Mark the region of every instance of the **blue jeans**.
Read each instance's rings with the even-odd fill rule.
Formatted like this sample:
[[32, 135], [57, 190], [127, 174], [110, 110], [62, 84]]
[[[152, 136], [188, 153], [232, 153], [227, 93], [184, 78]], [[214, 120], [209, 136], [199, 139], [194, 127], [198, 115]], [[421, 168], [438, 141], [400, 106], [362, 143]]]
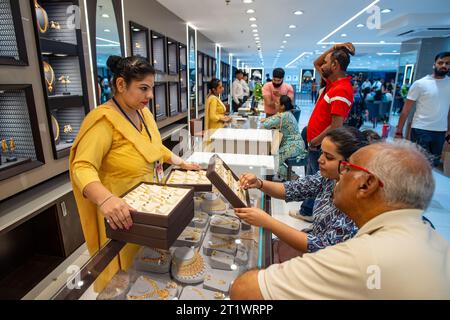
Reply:
[[[319, 169], [318, 159], [319, 159], [321, 154], [321, 150], [309, 150], [308, 153], [306, 172], [305, 171], [306, 175], [312, 175], [316, 174]], [[305, 216], [312, 216], [315, 199], [313, 198], [309, 198], [304, 200], [300, 208], [300, 214], [304, 215]]]
[[440, 160], [445, 140], [445, 136], [446, 132], [444, 131], [431, 131], [414, 128], [412, 128], [411, 133], [411, 141], [417, 144], [423, 148], [432, 155], [433, 166], [437, 166], [440, 164]]

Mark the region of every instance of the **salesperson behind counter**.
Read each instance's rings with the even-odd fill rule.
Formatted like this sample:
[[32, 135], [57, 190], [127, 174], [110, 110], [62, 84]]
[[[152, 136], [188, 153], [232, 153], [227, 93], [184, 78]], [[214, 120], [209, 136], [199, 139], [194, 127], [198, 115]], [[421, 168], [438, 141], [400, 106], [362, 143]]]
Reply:
[[[163, 145], [154, 117], [147, 107], [153, 96], [153, 89], [155, 77], [155, 69], [145, 60], [138, 57], [124, 57], [110, 56], [107, 64], [113, 74], [113, 98], [89, 113], [83, 122], [70, 154], [70, 175], [86, 242], [90, 254], [94, 255], [107, 241], [105, 223], [109, 223], [112, 229], [129, 229], [133, 223], [130, 214], [131, 208], [119, 196], [140, 182], [154, 182], [161, 181], [163, 172], [162, 167], [164, 162], [177, 165], [184, 169], [194, 170], [199, 169], [199, 165], [186, 163]], [[100, 292], [119, 269], [127, 270], [140, 246], [127, 244], [96, 280], [93, 290]]]

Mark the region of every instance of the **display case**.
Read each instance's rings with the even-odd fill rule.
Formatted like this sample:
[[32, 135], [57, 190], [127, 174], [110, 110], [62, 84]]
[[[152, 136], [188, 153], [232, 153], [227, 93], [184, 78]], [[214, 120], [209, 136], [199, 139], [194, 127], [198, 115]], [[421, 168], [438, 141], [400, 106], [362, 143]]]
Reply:
[[148, 42], [149, 34], [149, 29], [145, 27], [134, 22], [130, 21], [129, 28], [130, 26], [130, 35], [131, 51], [131, 55], [135, 56], [139, 56], [146, 59], [146, 60], [150, 61], [149, 40]]
[[79, 4], [77, 0], [67, 1], [31, 0], [33, 21], [36, 27], [35, 32], [39, 62], [49, 125], [53, 151], [55, 159], [65, 157], [69, 155], [71, 147], [81, 125], [82, 121], [89, 110], [84, 57], [81, 29], [75, 25], [71, 19], [67, 19], [68, 9], [76, 15], [76, 9]]
[[180, 95], [179, 84], [178, 82], [169, 82], [168, 87], [169, 85], [169, 114], [171, 117], [179, 113], [179, 96]]
[[198, 107], [198, 111], [200, 111], [204, 110], [205, 106], [204, 96], [203, 94], [204, 90], [203, 83], [203, 60], [204, 54], [200, 53], [202, 52], [197, 52], [197, 87]]
[[2, 22], [1, 21], [0, 44], [0, 65], [28, 65], [28, 60], [22, 22], [22, 17], [20, 9], [20, 3], [16, 0], [0, 0], [0, 15]]
[[[222, 300], [227, 298], [232, 282], [241, 274], [249, 270], [268, 267], [272, 262], [272, 234], [266, 230], [249, 226], [239, 220], [224, 199], [216, 193], [197, 193], [194, 199], [195, 215], [191, 223], [183, 232], [173, 246], [166, 250], [147, 247], [142, 247], [135, 257], [133, 265], [125, 272], [119, 271], [99, 295], [82, 296], [93, 283], [95, 279], [124, 246], [124, 242], [110, 240], [80, 271], [78, 276], [81, 284], [79, 290], [74, 290], [66, 283], [53, 298], [57, 300], [83, 299], [120, 300], [190, 300], [194, 299], [209, 300]], [[254, 204], [270, 214], [271, 198], [259, 192], [253, 197]], [[216, 214], [215, 208], [219, 204], [225, 208], [221, 214]], [[233, 234], [226, 233], [233, 228]]]
[[202, 98], [203, 104], [206, 104], [207, 97], [209, 93], [208, 85], [212, 78], [210, 74], [210, 67], [209, 62], [211, 58], [207, 55], [204, 55], [203, 58], [203, 96]]
[[152, 59], [153, 65], [156, 71], [160, 73], [166, 73], [166, 40], [165, 36], [154, 31], [151, 31], [151, 45]]
[[178, 63], [178, 44], [177, 42], [173, 40], [168, 38], [167, 41], [167, 61], [168, 65], [167, 66], [168, 74], [171, 75], [178, 75], [179, 70]]
[[153, 112], [155, 117], [157, 121], [160, 121], [166, 119], [168, 115], [167, 110], [167, 84], [165, 83], [155, 83], [154, 90], [153, 106], [154, 112]]
[[179, 80], [180, 86], [180, 111], [183, 113], [188, 111], [188, 94], [187, 71], [187, 49], [185, 45], [181, 44], [179, 44], [179, 76], [180, 82]]
[[221, 62], [221, 79], [224, 90], [222, 94], [222, 100], [224, 101], [228, 100], [228, 96], [230, 91], [230, 66], [227, 64], [223, 62]]
[[44, 164], [44, 158], [40, 136], [33, 91], [31, 85], [4, 85], [0, 84], [0, 138], [1, 142], [0, 167], [0, 181], [11, 177], [32, 169]]

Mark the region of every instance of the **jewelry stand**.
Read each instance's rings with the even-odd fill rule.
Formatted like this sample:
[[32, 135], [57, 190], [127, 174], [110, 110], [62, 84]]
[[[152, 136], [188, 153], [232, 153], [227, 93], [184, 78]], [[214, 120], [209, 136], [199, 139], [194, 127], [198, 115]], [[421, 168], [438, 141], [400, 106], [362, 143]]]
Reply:
[[205, 280], [203, 284], [203, 288], [208, 290], [215, 291], [223, 292], [223, 293], [228, 295], [231, 284], [238, 275], [236, 272], [219, 270], [214, 270], [205, 275]]
[[178, 285], [171, 281], [166, 283], [152, 279], [147, 276], [140, 276], [132, 287], [127, 295], [127, 300], [173, 300], [178, 297]]
[[96, 300], [126, 300], [126, 295], [129, 289], [130, 285], [130, 275], [123, 271], [119, 271], [111, 280], [101, 293], [97, 296]]
[[136, 256], [134, 260], [134, 265], [136, 269], [147, 272], [162, 273], [168, 273], [170, 270], [171, 260], [172, 260], [170, 252], [164, 250], [153, 248], [143, 247]]
[[226, 212], [227, 208], [227, 206], [223, 200], [216, 194], [212, 192], [210, 193], [205, 194], [203, 201], [201, 203], [201, 210], [209, 214], [209, 215], [218, 214], [222, 214]]
[[237, 246], [236, 242], [236, 238], [232, 236], [220, 235], [216, 235], [209, 232], [205, 238], [203, 245], [203, 254], [207, 256], [211, 256], [213, 251], [220, 251], [234, 256], [236, 254]]
[[240, 221], [239, 219], [224, 215], [214, 215], [211, 217], [210, 226], [210, 231], [214, 233], [235, 235], [239, 234], [240, 228]]
[[215, 250], [211, 253], [211, 258], [210, 263], [212, 268], [230, 271], [233, 271], [238, 269], [237, 265], [234, 264], [234, 256], [226, 253]]
[[199, 283], [203, 282], [206, 272], [206, 266], [204, 262], [203, 257], [197, 251], [187, 247], [182, 247], [176, 249], [173, 254], [171, 274], [178, 281], [182, 283], [191, 284]]
[[240, 244], [239, 243], [236, 254], [235, 259], [236, 264], [243, 266], [245, 266], [247, 263], [249, 259], [248, 255], [248, 251], [246, 247], [244, 245]]
[[207, 226], [209, 219], [209, 215], [201, 211], [195, 211], [194, 213], [194, 217], [189, 226], [192, 227], [203, 229]]

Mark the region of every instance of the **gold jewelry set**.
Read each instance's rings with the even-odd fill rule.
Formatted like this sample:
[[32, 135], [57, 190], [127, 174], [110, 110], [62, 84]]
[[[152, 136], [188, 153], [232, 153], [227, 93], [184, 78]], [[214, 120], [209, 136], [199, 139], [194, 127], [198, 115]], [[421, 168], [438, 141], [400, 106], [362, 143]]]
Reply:
[[151, 257], [145, 256], [140, 257], [141, 261], [145, 262], [146, 263], [151, 263], [160, 265], [164, 265], [169, 259], [169, 253], [160, 249], [155, 248], [151, 248], [155, 253], [159, 255], [160, 256], [155, 257]]
[[231, 218], [227, 218], [219, 216], [214, 216], [211, 220], [211, 225], [216, 226], [223, 226], [230, 225], [233, 229], [237, 229], [239, 228], [239, 224], [235, 220]]
[[167, 184], [186, 184], [190, 185], [203, 184], [212, 184], [206, 176], [206, 171], [202, 170], [196, 171], [190, 171], [174, 170], [174, 172], [173, 170], [168, 178]]
[[201, 230], [189, 227], [184, 230], [179, 237], [179, 239], [188, 239], [194, 241], [199, 241], [202, 235], [202, 234]]
[[44, 61], [43, 62], [43, 66], [45, 78], [45, 82], [46, 80], [48, 90], [50, 93], [53, 92], [54, 87], [55, 75], [54, 71], [50, 64], [48, 62]]
[[152, 287], [153, 291], [150, 291], [141, 295], [127, 295], [128, 299], [133, 300], [140, 300], [149, 299], [156, 296], [158, 297], [158, 300], [165, 300], [170, 296], [170, 292], [166, 289], [169, 288], [173, 288], [173, 284], [168, 282], [165, 289], [161, 289], [155, 281], [145, 276], [142, 276], [142, 280], [143, 279]]
[[[205, 295], [201, 290], [201, 289], [195, 287], [191, 287], [191, 290], [198, 294], [199, 296], [205, 300], [209, 300], [208, 299]], [[219, 292], [214, 292], [214, 299], [219, 300], [223, 300], [225, 299], [225, 295], [223, 293]]]
[[177, 271], [177, 275], [183, 277], [191, 277], [197, 275], [201, 273], [205, 270], [205, 266], [203, 258], [199, 253], [198, 251], [195, 251], [194, 256], [193, 258], [187, 261], [178, 262], [173, 259], [172, 264], [173, 262], [173, 266], [175, 266]]
[[4, 153], [8, 152], [8, 148], [10, 152], [14, 152], [16, 148], [16, 144], [14, 138], [10, 138], [9, 143], [9, 147], [8, 147], [8, 143], [6, 139], [2, 139], [1, 145], [2, 149], [3, 154]]
[[[226, 281], [222, 279], [217, 280], [213, 281], [220, 285], [225, 285], [226, 283]], [[212, 280], [212, 276], [211, 275], [207, 275], [205, 278], [205, 280], [211, 281]]]
[[241, 186], [239, 180], [236, 180], [231, 170], [225, 168], [222, 162], [217, 162], [215, 168], [216, 172], [229, 187], [245, 204], [246, 202], [246, 196], [245, 191]]
[[208, 247], [212, 248], [210, 249], [226, 248], [230, 250], [232, 250], [236, 248], [236, 244], [235, 243], [236, 239], [232, 237], [224, 237], [216, 235], [213, 234], [211, 237], [222, 241], [224, 242], [220, 243], [215, 243], [211, 241], [208, 243]]
[[129, 193], [123, 198], [128, 204], [139, 212], [157, 214], [168, 215], [182, 199], [186, 196], [189, 191], [188, 189], [184, 189], [165, 186], [142, 184], [141, 185]]

